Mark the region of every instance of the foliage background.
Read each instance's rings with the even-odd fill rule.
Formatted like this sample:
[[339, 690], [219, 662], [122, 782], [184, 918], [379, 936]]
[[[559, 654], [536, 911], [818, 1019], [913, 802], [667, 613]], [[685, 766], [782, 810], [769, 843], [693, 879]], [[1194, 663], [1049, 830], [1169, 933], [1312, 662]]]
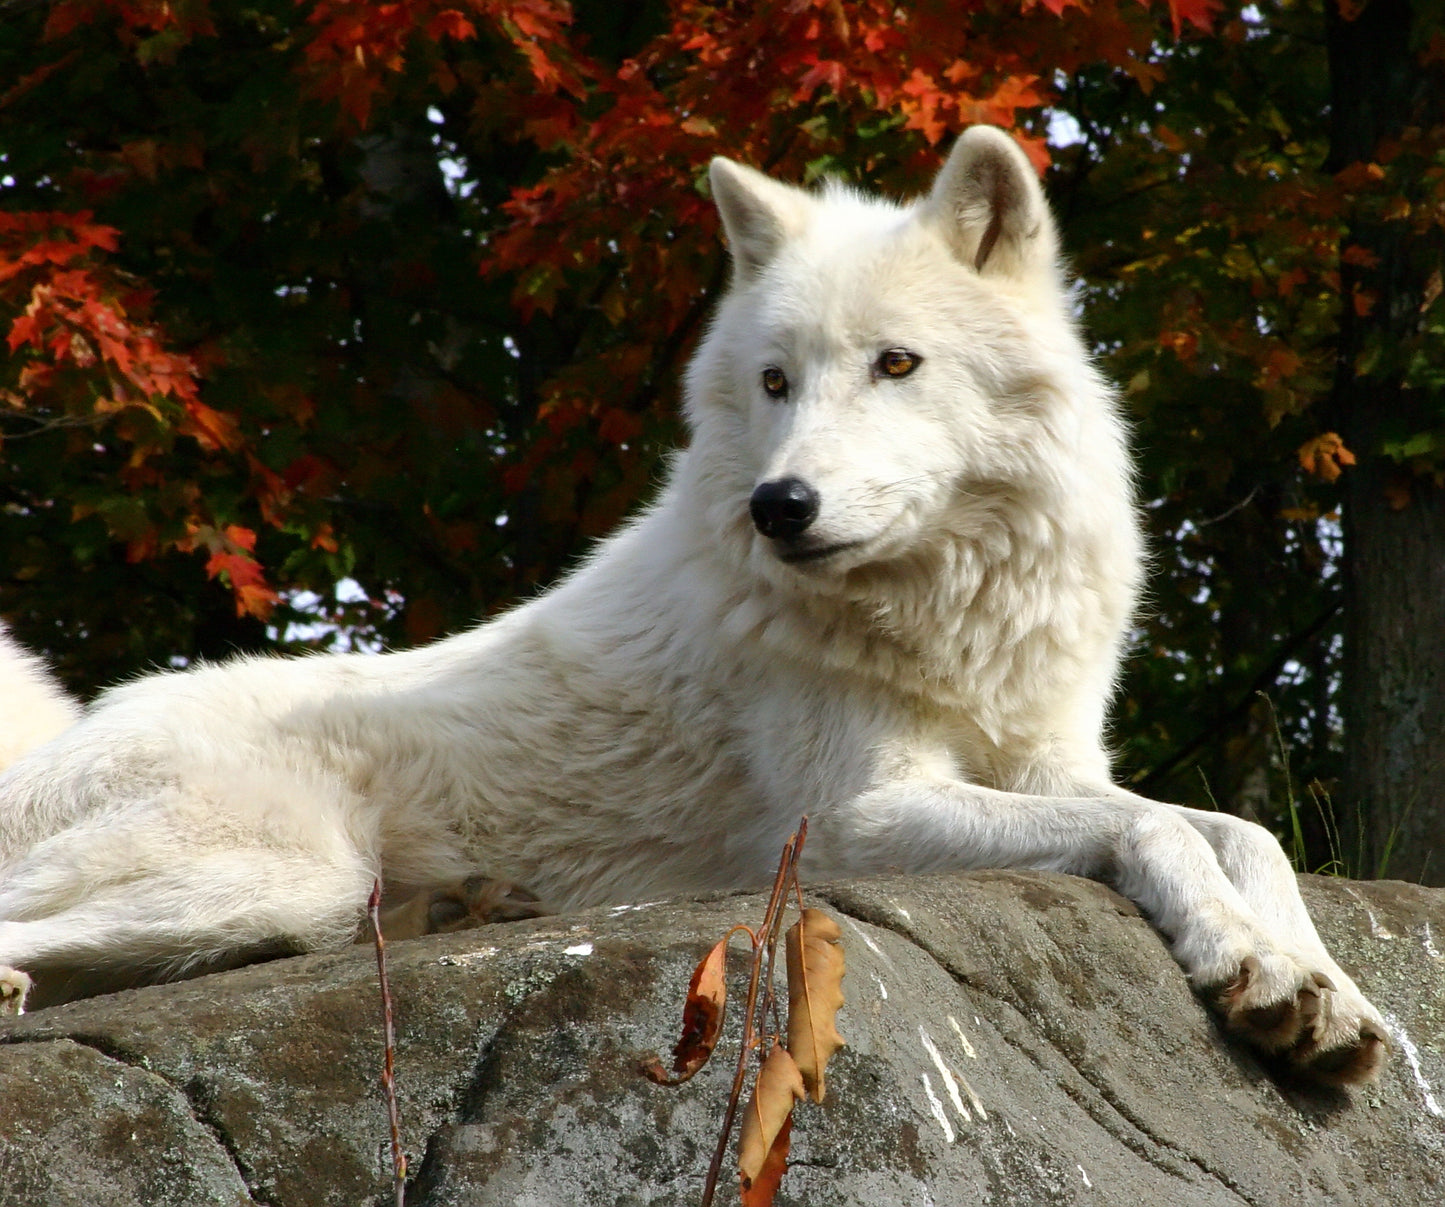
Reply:
[[[1133, 411], [1157, 565], [1115, 727], [1122, 776], [1149, 794], [1253, 815], [1295, 838], [1309, 867], [1340, 856], [1370, 872], [1308, 801], [1336, 797], [1347, 756], [1340, 697], [1345, 655], [1340, 490], [1354, 453], [1337, 438], [1342, 318], [1368, 328], [1384, 291], [1365, 278], [1378, 254], [1350, 237], [1361, 212], [1435, 239], [1445, 209], [1440, 127], [1412, 126], [1371, 159], [1331, 158], [1340, 75], [1328, 31], [1367, 5], [1231, 0], [771, 0], [765, 3], [562, 0], [0, 0], [0, 331], [9, 335], [0, 379], [0, 614], [85, 694], [138, 670], [246, 649], [427, 641], [544, 586], [646, 494], [677, 439], [677, 377], [726, 270], [703, 174], [718, 152], [800, 181], [832, 174], [904, 195], [925, 188], [952, 135], [976, 120], [1014, 127], [1042, 170], [1065, 229], [1088, 333]], [[1438, 270], [1420, 286], [1414, 335], [1351, 358], [1352, 373], [1388, 361], [1428, 403], [1379, 437], [1393, 506], [1440, 485], [1445, 426]], [[1404, 8], [1410, 70], [1438, 72], [1445, 48], [1431, 5], [1375, 0], [1375, 10]]]

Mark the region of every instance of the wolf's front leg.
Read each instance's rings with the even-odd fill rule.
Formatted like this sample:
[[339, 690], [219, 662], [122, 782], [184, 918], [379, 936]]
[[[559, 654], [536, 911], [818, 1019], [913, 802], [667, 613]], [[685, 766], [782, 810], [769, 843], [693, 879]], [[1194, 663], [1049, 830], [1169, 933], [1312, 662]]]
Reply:
[[[1368, 1079], [1384, 1060], [1386, 1028], [1383, 1019], [1347, 973], [1334, 961], [1319, 937], [1300, 894], [1295, 872], [1276, 838], [1262, 827], [1231, 815], [1170, 806], [1208, 841], [1222, 870], [1254, 913], [1310, 967], [1321, 988], [1316, 1014], [1287, 1048], [1290, 1062], [1309, 1068], [1319, 1079], [1346, 1082]], [[1251, 985], [1243, 984], [1233, 1003], [1235, 1011], [1251, 994]]]
[[[1003, 792], [944, 778], [920, 776], [882, 785], [816, 818], [814, 856], [837, 871], [917, 871], [1004, 867], [1067, 872], [1107, 881], [1138, 905], [1166, 937], [1193, 985], [1222, 1013], [1227, 1027], [1267, 1053], [1283, 1055], [1298, 1071], [1317, 1080], [1336, 1084], [1371, 1080], [1384, 1062], [1385, 1032], [1380, 1016], [1329, 958], [1316, 936], [1310, 944], [1297, 918], [1314, 934], [1301, 905], [1288, 926], [1277, 909], [1257, 910], [1225, 872], [1213, 846], [1182, 811], [1121, 792], [1097, 797], [1053, 797]], [[1279, 892], [1281, 872], [1274, 863], [1268, 880], [1240, 877], [1263, 908], [1270, 888]]]

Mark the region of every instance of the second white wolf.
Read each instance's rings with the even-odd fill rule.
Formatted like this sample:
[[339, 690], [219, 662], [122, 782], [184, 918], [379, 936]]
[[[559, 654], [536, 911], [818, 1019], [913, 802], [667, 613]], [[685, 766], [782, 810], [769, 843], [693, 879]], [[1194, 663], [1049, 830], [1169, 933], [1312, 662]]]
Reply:
[[[429, 891], [475, 873], [523, 882], [559, 908], [761, 884], [801, 813], [812, 818], [805, 871], [813, 879], [888, 870], [1042, 867], [1106, 879], [1139, 904], [1234, 1031], [1322, 1080], [1365, 1080], [1384, 1059], [1384, 1023], [1318, 940], [1280, 846], [1257, 825], [1146, 801], [1113, 786], [1102, 735], [1143, 565], [1123, 424], [1070, 319], [1051, 217], [1027, 158], [1001, 131], [977, 127], [962, 136], [927, 197], [903, 207], [834, 187], [813, 195], [720, 159], [710, 174], [734, 262], [733, 279], [686, 378], [690, 447], [677, 455], [659, 499], [553, 591], [463, 636], [400, 654], [252, 660], [143, 678], [110, 692], [79, 722], [18, 761], [0, 781], [0, 974], [14, 1004], [34, 975], [38, 997], [94, 970], [144, 973], [223, 964], [276, 940], [309, 949], [351, 941], [377, 872], [399, 893]], [[38, 673], [13, 652], [0, 708], [51, 696]]]

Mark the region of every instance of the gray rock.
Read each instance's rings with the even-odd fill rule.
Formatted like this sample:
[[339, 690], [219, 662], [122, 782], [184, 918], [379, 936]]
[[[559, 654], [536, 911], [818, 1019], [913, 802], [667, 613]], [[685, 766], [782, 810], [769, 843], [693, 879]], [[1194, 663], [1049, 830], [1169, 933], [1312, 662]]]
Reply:
[[[1396, 1050], [1380, 1085], [1344, 1094], [1289, 1084], [1222, 1036], [1154, 933], [1131, 905], [1100, 885], [1064, 876], [997, 872], [851, 882], [816, 890], [814, 900], [841, 918], [849, 968], [840, 1029], [849, 1042], [830, 1067], [827, 1102], [800, 1105], [779, 1203], [868, 1207], [943, 1204], [1401, 1205], [1445, 1202], [1445, 892], [1397, 883], [1305, 879], [1305, 893], [1328, 944], [1389, 1018]], [[411, 1206], [696, 1204], [730, 1088], [739, 1027], [736, 1004], [714, 1062], [682, 1088], [657, 1088], [636, 1073], [640, 1057], [672, 1046], [692, 964], [731, 923], [761, 920], [762, 898], [748, 895], [580, 914], [389, 945], [397, 1034], [396, 1067]], [[381, 1034], [373, 952], [363, 945], [65, 1005], [0, 1024], [0, 1206], [254, 1203], [288, 1207], [391, 1203], [389, 1131], [379, 1089]], [[741, 1004], [746, 960], [739, 940], [731, 964], [733, 1003]], [[718, 1202], [737, 1201], [728, 1173]]]

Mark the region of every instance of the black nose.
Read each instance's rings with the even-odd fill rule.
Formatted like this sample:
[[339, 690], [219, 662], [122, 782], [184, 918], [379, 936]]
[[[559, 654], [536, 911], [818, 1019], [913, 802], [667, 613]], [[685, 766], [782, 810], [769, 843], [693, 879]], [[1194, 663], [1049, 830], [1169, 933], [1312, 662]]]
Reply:
[[809, 527], [818, 514], [820, 499], [816, 491], [801, 479], [790, 477], [761, 483], [753, 492], [750, 502], [750, 512], [756, 528], [764, 536], [772, 539], [789, 540], [797, 538]]

